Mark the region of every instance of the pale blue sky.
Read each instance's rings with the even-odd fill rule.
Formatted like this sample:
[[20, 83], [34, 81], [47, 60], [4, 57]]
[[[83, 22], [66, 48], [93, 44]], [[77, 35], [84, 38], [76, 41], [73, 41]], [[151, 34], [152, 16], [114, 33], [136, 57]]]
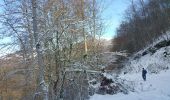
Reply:
[[123, 16], [125, 11], [130, 4], [130, 0], [105, 0], [107, 5], [107, 6], [102, 15], [104, 20], [106, 21], [105, 26], [106, 24], [105, 31], [105, 35], [104, 33], [102, 37], [106, 39], [112, 39], [116, 32], [116, 28], [119, 26], [121, 21], [123, 20]]

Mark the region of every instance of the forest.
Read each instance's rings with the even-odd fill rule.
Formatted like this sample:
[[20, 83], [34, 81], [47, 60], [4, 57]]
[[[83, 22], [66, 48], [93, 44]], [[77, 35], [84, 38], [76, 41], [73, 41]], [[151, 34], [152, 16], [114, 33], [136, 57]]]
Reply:
[[170, 27], [170, 1], [168, 0], [147, 0], [147, 2], [144, 2], [144, 0], [138, 0], [138, 2], [135, 2], [132, 0], [131, 3], [130, 7], [126, 10], [125, 14], [124, 19], [117, 30], [116, 36], [112, 41], [114, 45], [112, 48], [113, 51], [127, 50], [127, 52], [132, 53], [136, 52], [142, 49], [155, 41], [155, 39], [156, 39], [163, 34], [166, 34]]

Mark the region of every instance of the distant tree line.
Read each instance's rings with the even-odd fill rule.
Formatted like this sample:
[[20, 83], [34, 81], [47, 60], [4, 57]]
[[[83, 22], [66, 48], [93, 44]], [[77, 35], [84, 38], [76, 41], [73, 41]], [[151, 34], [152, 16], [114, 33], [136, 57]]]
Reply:
[[118, 51], [127, 50], [127, 52], [132, 53], [136, 52], [140, 50], [146, 46], [151, 43], [157, 38], [161, 35], [166, 33], [170, 27], [170, 0], [149, 0], [143, 1], [145, 0], [139, 0], [135, 2], [132, 0], [131, 3], [130, 7], [126, 10], [125, 15], [125, 20], [122, 21], [118, 29], [117, 30], [116, 35], [113, 40], [112, 42], [113, 44], [112, 51]]

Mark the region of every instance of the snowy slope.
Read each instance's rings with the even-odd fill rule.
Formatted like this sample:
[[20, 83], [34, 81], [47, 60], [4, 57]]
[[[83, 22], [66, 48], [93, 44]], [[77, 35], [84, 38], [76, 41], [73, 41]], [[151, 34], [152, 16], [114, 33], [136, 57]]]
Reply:
[[[134, 92], [129, 92], [129, 94], [125, 95], [127, 94], [120, 93], [113, 95], [102, 95], [96, 94], [90, 97], [90, 100], [170, 100], [170, 46], [166, 47], [163, 47], [157, 50], [153, 53], [149, 53], [136, 59], [132, 58], [126, 63], [124, 69], [122, 70], [122, 74], [117, 77], [123, 80], [129, 81], [132, 82], [128, 85], [134, 87]], [[141, 72], [142, 68], [146, 68], [146, 69], [148, 72], [147, 76], [147, 80], [145, 83], [142, 79]], [[165, 52], [169, 53], [168, 54], [165, 58], [164, 53]], [[145, 50], [141, 50], [142, 53]], [[156, 41], [155, 44], [157, 43]], [[140, 53], [139, 51], [138, 54]], [[111, 77], [110, 75], [109, 78]]]
[[150, 54], [150, 53], [144, 56], [142, 56], [138, 59], [132, 59], [126, 64], [125, 69], [123, 69], [124, 71], [129, 72], [136, 73], [141, 72], [142, 68], [146, 68], [147, 69], [149, 73], [154, 73], [152, 72], [159, 73], [159, 71], [164, 70], [162, 69], [170, 68], [170, 56], [166, 57], [165, 58], [163, 53], [166, 51], [169, 53], [170, 53], [170, 46], [168, 47], [164, 47], [158, 50], [153, 54]]
[[100, 95], [96, 94], [91, 97], [90, 100], [170, 100], [170, 84], [169, 86], [170, 80], [170, 70], [165, 71], [167, 72], [163, 71], [159, 74], [150, 74], [147, 76], [147, 80], [148, 81], [144, 82], [141, 77], [141, 73], [130, 74], [121, 76], [121, 78], [128, 80], [134, 81], [135, 83], [135, 92], [131, 92], [127, 95], [121, 93], [114, 95]]

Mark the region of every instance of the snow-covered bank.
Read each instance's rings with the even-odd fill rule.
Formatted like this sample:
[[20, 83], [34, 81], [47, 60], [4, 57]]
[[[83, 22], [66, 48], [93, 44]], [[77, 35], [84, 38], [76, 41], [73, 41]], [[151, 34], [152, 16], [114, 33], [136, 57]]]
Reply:
[[96, 94], [92, 96], [91, 96], [90, 100], [170, 100], [170, 84], [169, 86], [170, 80], [170, 70], [166, 70], [168, 71], [161, 71], [161, 73], [159, 74], [148, 74], [147, 77], [147, 81], [145, 82], [142, 80], [141, 73], [137, 73], [133, 74], [122, 75], [121, 78], [132, 81], [135, 83], [135, 92], [131, 92], [127, 95], [121, 93], [114, 95], [100, 95]]
[[153, 54], [149, 53], [145, 55], [140, 57], [141, 58], [134, 58], [130, 59], [126, 65], [125, 66], [123, 70], [123, 71], [128, 72], [137, 73], [141, 71], [143, 67], [144, 68], [147, 68], [148, 72], [151, 73], [159, 73], [159, 71], [170, 68], [170, 57], [169, 57], [170, 55], [169, 55], [166, 57], [164, 56], [164, 52], [167, 52], [169, 54], [170, 52], [170, 46], [166, 47], [164, 47], [158, 50]]
[[[121, 71], [122, 73], [118, 75], [117, 80], [119, 83], [123, 80], [124, 83], [122, 84], [128, 92], [128, 94], [124, 94], [120, 92], [119, 92], [116, 94], [112, 95], [106, 94], [107, 95], [102, 95], [96, 94], [90, 97], [90, 100], [170, 100], [170, 84], [169, 86], [170, 80], [170, 43], [169, 39], [168, 41], [160, 40], [159, 42], [155, 42], [155, 44], [150, 46], [143, 50], [142, 50], [130, 57], [124, 65], [124, 67]], [[142, 76], [142, 68], [146, 68], [147, 72], [148, 72], [147, 77], [147, 81], [143, 81]], [[104, 73], [104, 76], [110, 79], [113, 79], [114, 81], [113, 75], [106, 75]], [[120, 79], [121, 81], [118, 80]]]

